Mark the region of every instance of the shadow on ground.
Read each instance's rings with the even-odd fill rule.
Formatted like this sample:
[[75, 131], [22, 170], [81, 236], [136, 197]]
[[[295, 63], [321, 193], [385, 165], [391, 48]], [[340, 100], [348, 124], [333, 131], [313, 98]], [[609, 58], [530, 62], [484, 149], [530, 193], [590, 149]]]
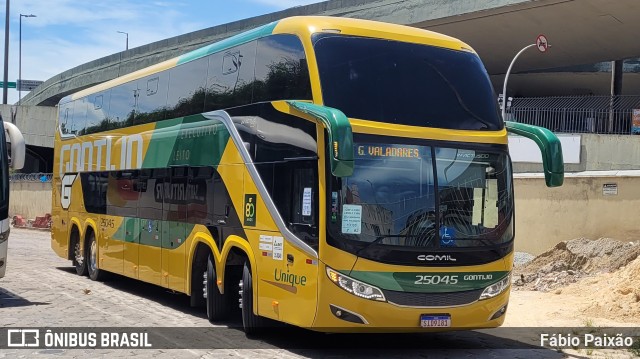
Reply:
[[41, 302], [32, 302], [27, 299], [16, 294], [6, 289], [0, 288], [0, 308], [5, 308], [20, 307], [38, 305], [48, 305], [51, 303]]
[[[541, 328], [504, 328], [475, 331], [456, 331], [441, 333], [381, 334], [326, 334], [281, 324], [272, 323], [261, 334], [249, 337], [244, 334], [239, 310], [232, 314], [234, 319], [206, 327], [176, 328], [144, 328], [148, 332], [154, 349], [285, 349], [306, 357], [317, 358], [331, 356], [356, 358], [361, 357], [423, 357], [429, 351], [440, 349], [451, 351], [461, 350], [460, 354], [468, 355], [479, 349], [479, 356], [484, 350], [503, 349], [535, 349], [536, 356], [548, 358], [565, 358], [564, 354], [555, 350], [542, 348], [536, 345], [535, 332]], [[189, 297], [154, 285], [117, 275], [112, 275], [104, 284], [110, 287], [160, 304], [198, 318], [206, 318], [206, 310], [202, 308], [192, 308], [189, 304]], [[57, 269], [75, 275], [75, 270], [71, 267], [58, 267]], [[136, 331], [141, 328], [121, 328], [127, 331]]]

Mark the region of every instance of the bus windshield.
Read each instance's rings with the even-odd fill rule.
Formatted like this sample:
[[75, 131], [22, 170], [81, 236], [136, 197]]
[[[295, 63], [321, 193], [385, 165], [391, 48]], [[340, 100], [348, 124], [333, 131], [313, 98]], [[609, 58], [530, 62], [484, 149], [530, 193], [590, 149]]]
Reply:
[[352, 176], [341, 178], [333, 177], [329, 199], [330, 203], [328, 224], [330, 236], [339, 246], [356, 254], [369, 246], [401, 249], [407, 247], [429, 249], [494, 246], [510, 242], [513, 237], [512, 217], [513, 213], [513, 204], [508, 155], [504, 152], [438, 147], [412, 144], [357, 142], [355, 146], [355, 168]]
[[339, 109], [351, 118], [425, 127], [472, 130], [499, 130], [503, 128], [491, 82], [477, 54], [423, 45], [386, 40], [330, 34], [319, 34], [314, 37], [314, 44], [322, 88], [323, 101], [326, 106]]

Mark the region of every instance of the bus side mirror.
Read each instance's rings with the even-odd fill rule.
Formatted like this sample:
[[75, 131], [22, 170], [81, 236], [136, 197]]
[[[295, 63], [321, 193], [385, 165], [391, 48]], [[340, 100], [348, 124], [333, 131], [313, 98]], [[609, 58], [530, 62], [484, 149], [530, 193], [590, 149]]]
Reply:
[[316, 105], [311, 103], [298, 101], [287, 101], [288, 105], [295, 110], [308, 115], [320, 122], [327, 129], [328, 135], [328, 145], [330, 146], [329, 157], [331, 171], [334, 176], [339, 177], [348, 177], [353, 174], [354, 166], [354, 161], [353, 138], [351, 125], [348, 119], [344, 113], [336, 109], [324, 106]]
[[18, 127], [8, 122], [3, 122], [7, 141], [10, 142], [10, 154], [11, 158], [10, 163], [10, 168], [18, 170], [24, 167], [26, 147], [25, 149], [25, 141], [23, 136]]
[[547, 187], [557, 187], [563, 185], [564, 173], [564, 167], [561, 143], [556, 135], [546, 128], [509, 121], [505, 121], [505, 127], [509, 133], [513, 133], [533, 140], [538, 146], [542, 153], [545, 180]]

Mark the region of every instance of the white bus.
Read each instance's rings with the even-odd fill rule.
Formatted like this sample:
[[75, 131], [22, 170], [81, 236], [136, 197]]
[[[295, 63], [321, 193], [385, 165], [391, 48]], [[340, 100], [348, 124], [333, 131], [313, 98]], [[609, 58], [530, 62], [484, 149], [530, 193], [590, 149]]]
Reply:
[[0, 227], [0, 278], [4, 277], [7, 264], [8, 239], [10, 231], [10, 221], [8, 217], [9, 205], [9, 168], [16, 169], [20, 169], [23, 167], [25, 158], [25, 144], [24, 137], [16, 126], [8, 122], [4, 122], [4, 131], [0, 131]]

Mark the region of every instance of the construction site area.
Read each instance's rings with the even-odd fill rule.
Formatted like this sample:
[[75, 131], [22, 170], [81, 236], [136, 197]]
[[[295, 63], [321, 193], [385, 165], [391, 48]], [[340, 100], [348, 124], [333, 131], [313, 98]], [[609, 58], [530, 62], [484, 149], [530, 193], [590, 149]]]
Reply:
[[[591, 239], [580, 238], [561, 242], [552, 248], [536, 257], [524, 255], [516, 261], [512, 279], [512, 297], [519, 299], [510, 306], [507, 321], [513, 320], [525, 325], [531, 325], [531, 316], [535, 316], [547, 326], [639, 326], [640, 320], [640, 242], [624, 242], [609, 238]], [[514, 315], [514, 311], [518, 311], [518, 305], [530, 300], [536, 309], [532, 312]]]

